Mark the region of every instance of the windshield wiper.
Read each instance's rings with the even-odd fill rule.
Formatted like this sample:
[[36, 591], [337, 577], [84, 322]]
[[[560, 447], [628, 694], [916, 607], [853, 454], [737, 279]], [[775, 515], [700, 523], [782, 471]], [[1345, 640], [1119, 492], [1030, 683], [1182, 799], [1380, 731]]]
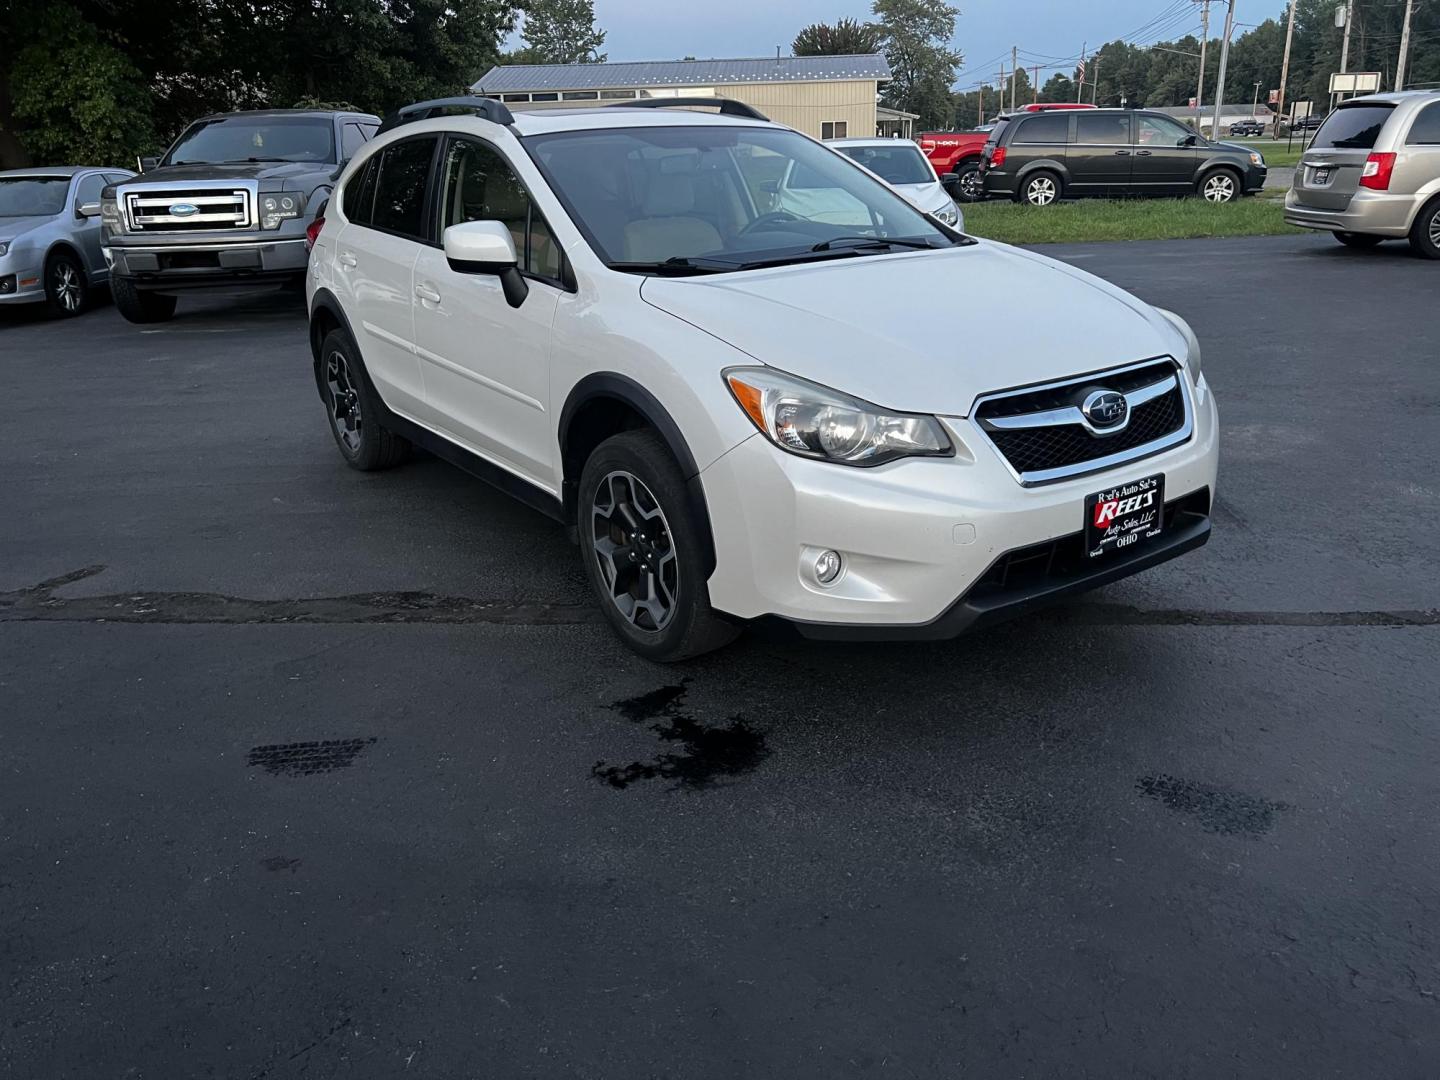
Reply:
[[813, 252], [829, 251], [837, 243], [853, 244], [856, 249], [882, 247], [904, 247], [918, 249], [929, 249], [933, 247], [929, 241], [901, 238], [885, 238], [857, 235], [835, 237], [816, 244], [809, 249]]
[[635, 261], [610, 263], [610, 268], [627, 272], [638, 272], [674, 276], [682, 276], [694, 274], [732, 272], [744, 268], [742, 264], [701, 257], [694, 258], [676, 256], [663, 261], [645, 262]]

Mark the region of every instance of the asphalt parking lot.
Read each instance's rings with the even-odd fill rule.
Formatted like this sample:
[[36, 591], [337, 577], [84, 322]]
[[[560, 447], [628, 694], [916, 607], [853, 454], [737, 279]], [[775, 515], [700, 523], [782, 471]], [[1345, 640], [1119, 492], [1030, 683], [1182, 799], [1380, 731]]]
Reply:
[[[292, 294], [184, 300], [174, 323], [131, 327], [108, 306], [70, 324], [6, 312], [0, 326], [0, 1074], [19, 1077], [476, 1077], [1433, 1076], [1440, 1072], [1440, 389], [1433, 323], [1440, 271], [1397, 244], [1366, 254], [1309, 237], [1062, 247], [1052, 252], [1182, 314], [1196, 326], [1225, 429], [1213, 542], [1194, 555], [984, 636], [936, 645], [834, 646], [750, 640], [685, 667], [657, 668], [624, 652], [593, 613], [576, 554], [558, 527], [434, 459], [367, 476], [343, 467], [310, 378], [301, 302]], [[960, 296], [953, 312], [920, 314], [952, 326], [961, 363], [968, 313]]]

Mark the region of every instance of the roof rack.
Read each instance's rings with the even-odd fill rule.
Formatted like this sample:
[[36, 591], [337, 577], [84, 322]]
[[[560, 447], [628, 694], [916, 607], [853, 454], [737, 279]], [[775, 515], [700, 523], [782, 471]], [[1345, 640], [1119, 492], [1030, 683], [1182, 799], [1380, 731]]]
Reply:
[[501, 101], [475, 95], [467, 95], [423, 101], [402, 107], [385, 118], [377, 133], [382, 133], [404, 124], [432, 118], [441, 115], [448, 109], [455, 109], [469, 111], [491, 122], [504, 125], [513, 125], [513, 115]]
[[748, 104], [728, 98], [694, 96], [692, 97], [666, 97], [618, 101], [602, 107], [617, 108], [716, 107], [722, 115], [741, 117], [770, 123], [770, 118]]

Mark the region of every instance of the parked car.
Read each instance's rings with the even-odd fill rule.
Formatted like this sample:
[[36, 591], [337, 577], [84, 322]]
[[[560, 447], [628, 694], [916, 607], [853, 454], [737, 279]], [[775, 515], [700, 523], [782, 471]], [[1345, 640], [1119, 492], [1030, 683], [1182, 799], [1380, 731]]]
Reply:
[[1286, 200], [1284, 216], [1288, 223], [1307, 228], [1331, 231], [1340, 242], [1354, 248], [1371, 248], [1390, 238], [1407, 238], [1414, 251], [1430, 259], [1440, 258], [1440, 91], [1429, 90], [1374, 95], [1347, 100], [1332, 111], [1302, 156]]
[[1034, 206], [1048, 206], [1061, 197], [1175, 196], [1195, 193], [1212, 202], [1223, 203], [1262, 190], [1267, 171], [1262, 154], [1242, 147], [1210, 141], [1167, 115], [1150, 110], [1098, 109], [1071, 113], [1051, 112], [1013, 117], [991, 133], [982, 157], [982, 177], [986, 195], [1003, 195]]
[[[924, 132], [919, 135], [919, 144], [935, 171], [952, 193], [957, 203], [974, 202], [984, 198], [985, 194], [980, 175], [981, 156], [988, 138], [995, 128], [1010, 118], [1002, 115], [989, 122], [964, 132]], [[1095, 105], [1076, 103], [1031, 103], [1016, 112], [1070, 111], [1095, 109]]]
[[[868, 172], [737, 101], [682, 97], [587, 109], [514, 113], [491, 98], [452, 99], [405, 108], [346, 168], [314, 240], [307, 287], [315, 380], [340, 456], [360, 471], [397, 466], [416, 442], [574, 528], [597, 601], [624, 644], [652, 660], [676, 660], [722, 645], [750, 621], [780, 622], [814, 638], [942, 638], [1153, 566], [1206, 542], [1217, 467], [1217, 416], [1194, 335], [1183, 321], [1081, 271], [1033, 253], [969, 238], [924, 215]], [[860, 210], [851, 221], [814, 221], [795, 211], [765, 211], [765, 186], [791, 162], [852, 197]], [[933, 324], [900, 311], [975, 310], [969, 348], [936, 351]]]
[[86, 166], [66, 166], [0, 172], [0, 304], [46, 303], [55, 314], [70, 318], [85, 311], [95, 290], [109, 279], [101, 248], [100, 199], [103, 188], [133, 175], [128, 170]]
[[1231, 124], [1228, 130], [1229, 135], [1233, 137], [1250, 136], [1259, 136], [1264, 134], [1266, 124], [1257, 119], [1244, 119]]
[[891, 138], [829, 140], [826, 145], [860, 164], [892, 186], [923, 212], [932, 214], [943, 223], [963, 230], [963, 220], [959, 208], [944, 187], [927, 158], [913, 141]]
[[1295, 121], [1291, 129], [1298, 132], [1315, 130], [1322, 126], [1328, 114], [1310, 114]]
[[106, 190], [103, 202], [105, 251], [112, 269], [112, 291], [118, 310], [132, 322], [145, 323], [169, 319], [175, 311], [177, 292], [194, 288], [264, 286], [303, 281], [307, 255], [305, 230], [325, 204], [341, 165], [361, 149], [379, 126], [379, 117], [346, 111], [272, 110], [211, 115], [192, 123], [158, 162], [147, 161], [142, 175]]

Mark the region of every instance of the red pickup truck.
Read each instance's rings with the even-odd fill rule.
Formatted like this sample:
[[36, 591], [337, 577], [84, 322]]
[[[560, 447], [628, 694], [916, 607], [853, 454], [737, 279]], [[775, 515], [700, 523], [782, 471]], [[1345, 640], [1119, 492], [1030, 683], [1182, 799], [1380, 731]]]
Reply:
[[[983, 185], [979, 172], [982, 151], [996, 123], [992, 122], [967, 132], [922, 132], [919, 136], [919, 146], [943, 181], [947, 174], [953, 174], [954, 179], [946, 181], [958, 202], [974, 202], [983, 198]], [[1084, 109], [1094, 109], [1095, 105], [1074, 103], [1034, 103], [1023, 107], [1017, 112], [1033, 112]]]

